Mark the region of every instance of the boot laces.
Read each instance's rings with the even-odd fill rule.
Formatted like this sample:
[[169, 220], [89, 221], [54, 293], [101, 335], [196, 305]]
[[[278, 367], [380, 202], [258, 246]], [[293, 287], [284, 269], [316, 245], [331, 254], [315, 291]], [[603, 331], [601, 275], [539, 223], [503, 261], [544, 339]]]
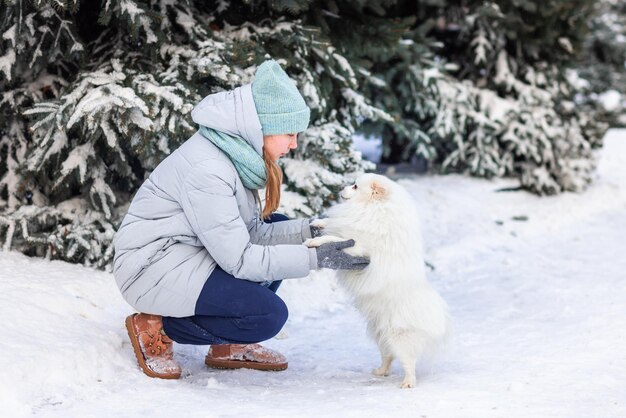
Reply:
[[169, 358], [173, 355], [170, 349], [172, 344], [172, 340], [168, 337], [162, 334], [160, 330], [153, 334], [147, 333], [150, 338], [147, 349], [149, 355], [154, 356], [159, 356], [164, 355]]

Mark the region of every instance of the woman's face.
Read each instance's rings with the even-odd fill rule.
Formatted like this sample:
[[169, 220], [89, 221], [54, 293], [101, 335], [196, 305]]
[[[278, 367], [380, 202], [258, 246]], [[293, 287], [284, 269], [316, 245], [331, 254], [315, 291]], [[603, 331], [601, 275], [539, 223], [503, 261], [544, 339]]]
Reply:
[[273, 162], [284, 156], [292, 149], [297, 148], [297, 134], [292, 134], [267, 135], [263, 137], [264, 139], [264, 149], [269, 155]]

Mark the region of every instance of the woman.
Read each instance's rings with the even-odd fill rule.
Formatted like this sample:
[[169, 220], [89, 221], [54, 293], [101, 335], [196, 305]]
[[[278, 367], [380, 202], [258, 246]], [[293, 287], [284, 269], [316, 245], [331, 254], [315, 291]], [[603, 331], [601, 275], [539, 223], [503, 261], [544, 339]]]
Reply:
[[[173, 358], [172, 343], [211, 345], [205, 361], [208, 366], [227, 368], [249, 368], [265, 370], [285, 370], [288, 364], [281, 354], [256, 344], [275, 336], [285, 323], [288, 313], [285, 304], [275, 293], [282, 279], [303, 277], [316, 268], [361, 269], [367, 267], [368, 259], [350, 256], [341, 250], [355, 242], [329, 243], [312, 250], [301, 244], [313, 235], [307, 219], [288, 220], [282, 215], [273, 214], [279, 204], [282, 173], [275, 161], [297, 147], [297, 133], [308, 128], [310, 112], [294, 83], [274, 60], [269, 60], [257, 68], [254, 83], [207, 96], [192, 111], [192, 119], [201, 126], [199, 131], [159, 164], [138, 190], [115, 237], [114, 275], [124, 299], [139, 312], [126, 318], [126, 326], [140, 366], [149, 377], [178, 378], [182, 370]], [[266, 188], [265, 205], [262, 209], [257, 189]]]

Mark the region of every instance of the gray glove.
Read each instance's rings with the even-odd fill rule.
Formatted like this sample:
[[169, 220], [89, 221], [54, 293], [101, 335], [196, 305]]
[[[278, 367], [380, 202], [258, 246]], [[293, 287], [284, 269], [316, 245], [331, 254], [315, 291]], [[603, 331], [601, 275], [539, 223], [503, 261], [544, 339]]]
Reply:
[[368, 266], [370, 261], [365, 257], [358, 257], [352, 256], [342, 251], [343, 249], [354, 246], [355, 241], [351, 239], [346, 241], [325, 243], [316, 248], [318, 263], [318, 268], [327, 268], [335, 270], [361, 270]]

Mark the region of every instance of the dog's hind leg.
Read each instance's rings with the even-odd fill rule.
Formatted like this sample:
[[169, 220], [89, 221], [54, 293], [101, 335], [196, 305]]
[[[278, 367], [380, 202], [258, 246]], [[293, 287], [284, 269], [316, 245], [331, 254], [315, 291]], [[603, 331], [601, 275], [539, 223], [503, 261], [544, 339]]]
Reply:
[[400, 387], [403, 388], [412, 388], [416, 386], [416, 376], [415, 372], [416, 362], [416, 357], [408, 355], [403, 357], [399, 358], [400, 361], [404, 370], [405, 375]]
[[424, 344], [425, 342], [417, 332], [405, 331], [397, 334], [390, 340], [390, 347], [393, 353], [399, 359], [404, 371], [404, 378], [400, 386], [402, 388], [412, 388], [416, 386], [416, 371], [415, 371], [417, 360], [422, 354], [424, 350]]
[[383, 337], [380, 332], [374, 331], [372, 322], [368, 326], [368, 332], [374, 339], [377, 343], [380, 353], [381, 359], [381, 363], [380, 367], [372, 370], [372, 374], [376, 376], [388, 376], [392, 362], [394, 358], [385, 342], [384, 343]]
[[393, 359], [393, 356], [389, 354], [385, 354], [381, 352], [381, 366], [373, 370], [372, 373], [377, 376], [388, 376]]

